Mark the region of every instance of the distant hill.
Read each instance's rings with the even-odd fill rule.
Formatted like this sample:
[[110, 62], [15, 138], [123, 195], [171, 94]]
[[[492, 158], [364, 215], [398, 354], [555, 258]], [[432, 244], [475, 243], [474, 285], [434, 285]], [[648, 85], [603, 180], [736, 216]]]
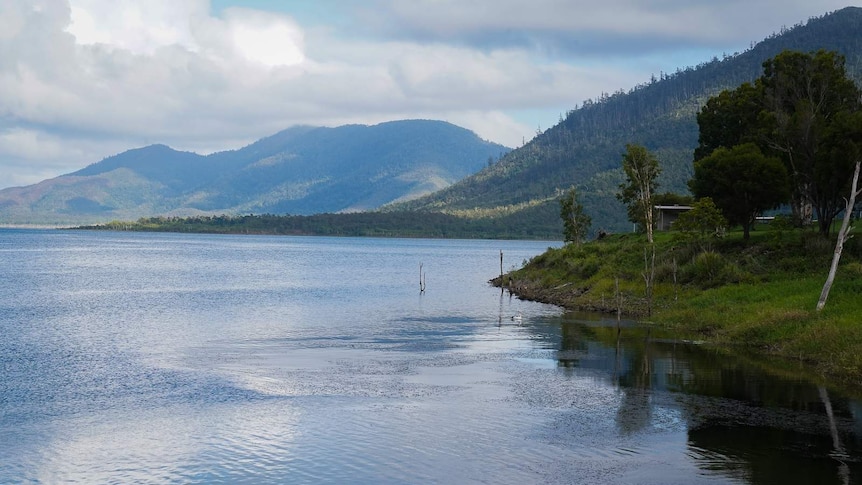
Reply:
[[471, 131], [442, 121], [409, 120], [384, 123], [372, 126], [350, 125], [333, 128], [302, 126], [290, 128], [240, 149], [205, 156], [175, 150], [161, 144], [127, 151], [93, 164], [76, 172], [26, 187], [8, 188], [0, 191], [0, 224], [73, 224], [128, 220], [157, 215], [242, 214], [254, 213], [297, 214], [348, 212], [374, 209], [384, 204], [412, 199], [444, 188], [498, 159], [510, 150], [506, 147], [482, 140]]
[[512, 151], [497, 163], [441, 191], [407, 203], [390, 206], [388, 210], [437, 211], [474, 218], [496, 218], [508, 220], [513, 224], [535, 224], [547, 227], [556, 224], [561, 235], [557, 198], [561, 192], [574, 185], [580, 189], [586, 211], [593, 217], [593, 230], [631, 231], [624, 208], [614, 197], [622, 180], [621, 159], [627, 143], [641, 144], [657, 155], [663, 167], [659, 190], [687, 193], [686, 183], [692, 175], [692, 155], [698, 141], [696, 114], [709, 97], [762, 75], [762, 62], [787, 49], [809, 52], [821, 49], [837, 51], [846, 57], [848, 73], [859, 81], [862, 77], [862, 8], [849, 7], [776, 33], [742, 53], [735, 53], [671, 73], [663, 73], [629, 91], [606, 94], [571, 111], [555, 126], [545, 131], [524, 146]]

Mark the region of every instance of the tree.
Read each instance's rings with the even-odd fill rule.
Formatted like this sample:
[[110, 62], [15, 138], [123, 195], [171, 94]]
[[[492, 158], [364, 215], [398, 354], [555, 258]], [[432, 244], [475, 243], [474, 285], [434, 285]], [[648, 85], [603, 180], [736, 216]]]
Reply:
[[780, 157], [785, 164], [792, 183], [791, 204], [795, 218], [799, 223], [808, 224], [816, 214], [821, 234], [827, 235], [835, 217], [840, 213], [852, 171], [852, 157], [839, 151], [846, 145], [840, 142], [852, 132], [850, 120], [862, 110], [862, 92], [846, 74], [843, 57], [836, 53], [822, 50], [814, 53], [785, 51], [763, 63], [764, 73], [754, 84], [743, 84], [734, 90], [725, 91], [708, 101], [697, 117], [700, 133], [694, 161], [702, 160], [720, 147], [728, 148], [750, 142], [757, 144], [763, 153]]
[[816, 214], [821, 234], [827, 235], [833, 220], [843, 208], [842, 200], [853, 170], [846, 154], [836, 156], [830, 134], [843, 129], [834, 125], [862, 110], [862, 93], [852, 80], [846, 76], [844, 58], [836, 53], [821, 50], [810, 54], [786, 51], [764, 63], [764, 74], [761, 78], [766, 119], [772, 127], [766, 141], [769, 148], [781, 154], [786, 164], [793, 183], [793, 212], [804, 221], [810, 220], [812, 211]]
[[676, 205], [689, 206], [694, 203], [694, 198], [690, 195], [686, 194], [686, 195], [668, 192], [657, 194], [653, 194], [653, 202], [655, 206], [668, 205]]
[[721, 147], [730, 148], [736, 145], [749, 142], [760, 142], [763, 122], [760, 115], [763, 110], [763, 91], [761, 83], [744, 83], [734, 90], [725, 90], [717, 96], [710, 98], [697, 115], [697, 120], [699, 128], [699, 144], [694, 153], [694, 161], [699, 160], [709, 155], [716, 149]]
[[564, 223], [564, 238], [565, 242], [571, 242], [578, 244], [586, 238], [591, 222], [591, 217], [585, 214], [583, 206], [578, 199], [576, 191], [572, 186], [560, 199], [560, 215]]
[[839, 261], [842, 254], [844, 245], [849, 238], [852, 227], [850, 221], [856, 199], [862, 192], [857, 187], [860, 169], [860, 162], [856, 161], [850, 189], [850, 197], [846, 202], [843, 220], [838, 236], [829, 273], [826, 281], [822, 289], [820, 297], [817, 304], [816, 309], [819, 313], [824, 308], [836, 274]]
[[821, 231], [828, 230], [832, 222], [845, 207], [845, 200], [854, 168], [854, 161], [860, 160], [860, 147], [862, 147], [862, 111], [850, 113], [845, 111], [836, 114], [824, 131], [823, 142], [818, 155], [820, 162], [815, 165], [813, 173], [813, 183], [816, 189], [816, 196], [818, 211], [818, 217], [829, 217], [829, 223], [821, 225]]
[[627, 205], [629, 220], [640, 225], [646, 231], [648, 243], [653, 243], [654, 210], [653, 195], [658, 184], [656, 180], [661, 171], [658, 160], [643, 146], [631, 144], [627, 144], [625, 153], [622, 162], [624, 172], [626, 176], [626, 182], [620, 185], [620, 192], [616, 195], [620, 201]]
[[742, 225], [745, 240], [749, 240], [751, 227], [757, 214], [776, 207], [789, 199], [790, 189], [787, 171], [783, 163], [778, 158], [765, 156], [755, 144], [749, 143], [729, 148], [718, 148], [710, 155], [694, 164], [694, 178], [688, 183], [692, 192], [697, 198], [710, 197], [727, 218], [729, 223]]
[[678, 219], [674, 222], [673, 228], [689, 236], [694, 239], [699, 239], [703, 240], [709, 236], [718, 237], [726, 227], [728, 223], [726, 219], [710, 197], [703, 197], [692, 204], [692, 209], [680, 215]]

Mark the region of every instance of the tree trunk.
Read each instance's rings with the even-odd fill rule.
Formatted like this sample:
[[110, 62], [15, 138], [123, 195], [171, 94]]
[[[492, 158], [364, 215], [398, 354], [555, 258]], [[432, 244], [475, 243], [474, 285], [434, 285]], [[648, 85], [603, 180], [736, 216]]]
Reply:
[[813, 206], [810, 201], [809, 201], [799, 194], [794, 193], [792, 197], [791, 207], [794, 220], [802, 227], [807, 227], [813, 224]]
[[651, 316], [653, 296], [653, 284], [655, 276], [655, 245], [650, 243], [650, 246], [652, 251], [650, 260], [648, 257], [648, 249], [644, 247], [644, 271], [642, 275], [645, 282], [645, 294], [647, 302], [647, 315]]
[[816, 309], [819, 313], [824, 308], [827, 300], [837, 271], [837, 267], [842, 253], [844, 244], [849, 237], [850, 228], [850, 221], [856, 198], [860, 191], [857, 191], [857, 186], [860, 169], [860, 162], [856, 162], [854, 175], [852, 181], [850, 198], [847, 202], [841, 228], [839, 232], [828, 277], [823, 287]]

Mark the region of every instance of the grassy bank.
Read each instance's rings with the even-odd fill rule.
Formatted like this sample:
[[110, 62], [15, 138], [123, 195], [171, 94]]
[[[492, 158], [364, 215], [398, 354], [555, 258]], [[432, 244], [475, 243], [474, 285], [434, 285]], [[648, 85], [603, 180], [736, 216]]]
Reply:
[[819, 313], [814, 310], [832, 258], [834, 242], [809, 231], [795, 230], [772, 230], [762, 227], [753, 233], [750, 241], [744, 242], [741, 234], [731, 233], [721, 240], [683, 241], [678, 233], [657, 234], [651, 299], [647, 297], [645, 275], [650, 275], [652, 252], [643, 235], [617, 235], [578, 246], [572, 245], [550, 250], [532, 259], [521, 269], [494, 280], [495, 284], [504, 284], [524, 298], [556, 304], [572, 309], [614, 312], [619, 308], [624, 313], [672, 330], [682, 338], [749, 347], [802, 362], [822, 375], [850, 383], [862, 382], [862, 241], [858, 236], [847, 243], [836, 280], [825, 309]]

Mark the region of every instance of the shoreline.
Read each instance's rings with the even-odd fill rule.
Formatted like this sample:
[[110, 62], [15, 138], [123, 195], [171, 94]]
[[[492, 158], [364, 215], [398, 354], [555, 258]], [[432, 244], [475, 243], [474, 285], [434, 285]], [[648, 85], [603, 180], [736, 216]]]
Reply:
[[527, 262], [523, 267], [488, 280], [490, 284], [522, 299], [556, 305], [567, 311], [584, 311], [620, 315], [650, 324], [670, 332], [682, 340], [695, 340], [722, 347], [744, 349], [778, 358], [819, 377], [825, 384], [833, 380], [862, 390], [862, 302], [857, 296], [862, 293], [862, 245], [855, 237], [842, 259], [837, 279], [825, 309], [819, 313], [815, 308], [826, 274], [834, 243], [815, 234], [798, 231], [775, 232], [761, 231], [752, 242], [734, 236], [700, 245], [681, 242], [671, 234], [662, 234], [656, 243], [655, 279], [650, 292], [646, 291], [644, 264], [645, 239], [636, 235], [619, 235], [605, 240], [551, 249]]

